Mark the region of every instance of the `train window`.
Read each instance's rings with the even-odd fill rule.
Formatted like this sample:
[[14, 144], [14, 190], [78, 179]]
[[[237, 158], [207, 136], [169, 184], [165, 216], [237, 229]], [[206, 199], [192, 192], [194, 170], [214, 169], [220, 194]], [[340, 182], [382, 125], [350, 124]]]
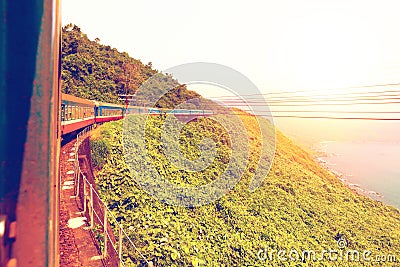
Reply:
[[116, 116], [121, 115], [121, 109], [107, 109], [103, 111], [103, 116]]
[[68, 120], [72, 120], [72, 106], [68, 106]]
[[61, 107], [61, 121], [64, 121], [65, 119], [65, 104], [62, 104]]
[[[95, 113], [94, 108], [95, 107], [83, 106], [85, 105], [81, 106], [79, 104], [71, 103], [67, 103], [65, 104], [61, 104], [61, 110], [60, 115], [61, 117], [61, 121], [67, 121], [79, 119], [84, 119], [89, 117], [93, 117]], [[121, 109], [104, 109], [103, 107], [103, 116], [108, 116], [121, 115]]]
[[68, 105], [66, 105], [65, 108], [65, 113], [64, 111], [65, 115], [64, 114], [65, 118], [66, 121], [69, 120], [68, 113]]

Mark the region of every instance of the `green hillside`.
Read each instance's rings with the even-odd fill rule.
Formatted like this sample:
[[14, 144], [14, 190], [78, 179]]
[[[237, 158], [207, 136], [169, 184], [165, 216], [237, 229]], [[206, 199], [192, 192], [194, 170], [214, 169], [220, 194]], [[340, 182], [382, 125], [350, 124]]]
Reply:
[[[248, 131], [251, 151], [250, 162], [243, 177], [234, 189], [217, 201], [204, 206], [188, 208], [166, 205], [151, 197], [140, 188], [133, 178], [149, 170], [144, 166], [138, 166], [131, 173], [123, 159], [122, 134], [123, 121], [104, 124], [93, 132], [91, 140], [93, 162], [98, 170], [97, 186], [103, 199], [128, 232], [142, 253], [157, 266], [399, 266], [392, 262], [391, 254], [400, 259], [400, 212], [396, 209], [356, 194], [312, 160], [311, 156], [278, 131], [276, 153], [272, 168], [261, 187], [251, 194], [247, 189], [260, 147], [259, 136], [254, 126], [254, 118], [250, 116], [240, 116]], [[146, 147], [133, 145], [138, 163], [147, 153], [159, 172], [166, 175], [174, 183], [190, 186], [208, 183], [222, 172], [229, 161], [231, 150], [229, 135], [216, 123], [207, 119], [199, 120], [186, 126], [180, 136], [180, 148], [188, 159], [199, 157], [196, 148], [202, 138], [210, 138], [217, 142], [217, 157], [211, 166], [202, 172], [190, 173], [175, 169], [167, 160], [160, 145], [160, 127], [163, 123], [163, 118], [153, 117], [147, 122]], [[129, 266], [140, 266], [139, 258], [132, 249], [131, 254], [123, 255]], [[135, 125], [144, 125], [145, 117], [132, 116]], [[302, 259], [302, 252], [314, 250], [317, 258], [311, 257]], [[351, 258], [356, 249], [360, 254], [360, 261]], [[332, 255], [323, 254], [324, 250], [337, 250]], [[134, 145], [141, 140], [128, 140]], [[280, 254], [278, 259], [278, 251], [286, 251], [285, 255]], [[386, 262], [373, 262], [385, 258]], [[299, 253], [298, 259], [295, 252]]]
[[[188, 90], [185, 85], [181, 85], [169, 75], [163, 75], [153, 68], [151, 62], [144, 64], [139, 60], [132, 58], [125, 52], [120, 52], [116, 49], [106, 45], [102, 45], [99, 39], [92, 41], [81, 30], [77, 25], [69, 24], [62, 28], [62, 92], [84, 98], [89, 99], [113, 103], [121, 103], [118, 99], [118, 94], [134, 94], [141, 85], [153, 75], [158, 74], [157, 78], [152, 80], [152, 84], [146, 87], [152, 90], [147, 90], [148, 94], [142, 93], [140, 100], [148, 100], [152, 98], [151, 94], [159, 91], [163, 88], [175, 88], [174, 90], [158, 102], [157, 106], [162, 107], [171, 107], [188, 99], [202, 97], [195, 92]], [[138, 101], [139, 104], [143, 102]]]
[[[150, 173], [148, 166], [134, 165], [131, 173], [124, 160], [122, 121], [107, 123], [99, 127], [92, 133], [91, 142], [93, 163], [97, 171], [97, 186], [102, 198], [148, 260], [152, 260], [156, 266], [399, 266], [398, 262], [393, 264], [393, 254], [400, 260], [400, 214], [398, 210], [354, 193], [331, 174], [313, 161], [310, 155], [278, 131], [276, 153], [272, 168], [261, 187], [254, 192], [248, 192], [248, 185], [257, 166], [256, 160], [260, 153], [260, 140], [254, 118], [250, 116], [240, 116], [247, 129], [250, 142], [250, 161], [235, 160], [234, 164], [245, 171], [237, 185], [228, 194], [206, 206], [187, 208], [167, 205], [148, 195], [135, 181], [138, 176]], [[109, 46], [102, 45], [98, 39], [91, 41], [77, 26], [69, 24], [63, 28], [62, 67], [62, 91], [82, 98], [118, 103], [118, 94], [133, 94], [145, 83], [144, 89], [138, 97], [138, 104], [150, 99], [157, 101], [156, 106], [171, 108], [189, 99], [196, 98], [202, 99], [192, 103], [197, 109], [212, 104], [168, 75], [161, 74], [154, 70], [151, 63], [145, 64]], [[171, 142], [174, 137], [179, 137], [179, 148], [185, 157], [192, 160], [199, 158], [200, 154], [198, 147], [204, 138], [212, 140], [216, 143], [216, 157], [210, 166], [199, 172], [182, 171], [171, 163], [165, 154], [161, 141], [161, 130], [165, 119], [153, 116], [147, 123], [144, 117], [132, 116], [131, 132], [140, 132], [140, 125], [146, 125], [146, 136], [136, 140], [134, 134], [129, 140], [132, 163], [140, 162], [145, 156], [156, 169], [173, 183], [190, 187], [209, 183], [225, 172], [233, 154], [231, 135], [215, 121], [208, 119], [200, 119], [190, 123], [180, 132], [180, 136], [166, 136], [166, 141]], [[132, 247], [124, 256], [127, 266], [143, 266]], [[315, 251], [315, 260], [312, 256], [302, 259], [302, 251]], [[244, 152], [247, 140], [241, 140], [235, 147]], [[351, 258], [356, 251], [360, 254], [360, 261]], [[344, 259], [350, 250], [350, 262]], [[156, 78], [148, 83], [145, 82], [156, 74]], [[165, 88], [175, 88], [166, 94]], [[164, 94], [162, 98], [157, 100], [157, 96]], [[297, 261], [296, 252], [300, 254]]]

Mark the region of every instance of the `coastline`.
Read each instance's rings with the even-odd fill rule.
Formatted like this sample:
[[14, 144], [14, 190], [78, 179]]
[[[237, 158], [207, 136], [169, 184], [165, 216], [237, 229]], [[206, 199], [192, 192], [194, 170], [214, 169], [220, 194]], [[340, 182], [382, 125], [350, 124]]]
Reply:
[[400, 185], [400, 171], [398, 168], [400, 143], [396, 142], [363, 142], [323, 141], [314, 143], [310, 148], [313, 160], [322, 167], [337, 178], [340, 182], [354, 193], [382, 203], [387, 206], [392, 207], [400, 212], [400, 198], [397, 193]]
[[364, 196], [376, 201], [382, 202], [387, 205], [393, 206], [383, 201], [384, 197], [381, 193], [370, 190], [365, 189], [364, 190], [360, 184], [351, 182], [348, 178], [354, 175], [348, 174], [331, 167], [333, 166], [337, 166], [336, 164], [330, 163], [327, 159], [334, 156], [341, 156], [335, 153], [329, 154], [322, 149], [329, 143], [333, 143], [337, 141], [321, 141], [316, 144], [309, 144], [306, 146], [311, 155], [312, 159], [320, 166], [336, 177], [339, 181], [353, 192], [353, 193]]
[[390, 204], [383, 202], [384, 197], [381, 193], [370, 190], [364, 189], [360, 184], [354, 183], [353, 183], [346, 178], [348, 177], [352, 177], [352, 175], [346, 174], [339, 171], [338, 170], [331, 167], [329, 166], [336, 166], [336, 164], [331, 164], [326, 160], [322, 158], [330, 156], [321, 151], [315, 150], [316, 153], [321, 154], [317, 156], [313, 156], [314, 161], [326, 170], [332, 174], [344, 185], [352, 191], [357, 194], [362, 195], [376, 201], [382, 202], [387, 205], [389, 205]]

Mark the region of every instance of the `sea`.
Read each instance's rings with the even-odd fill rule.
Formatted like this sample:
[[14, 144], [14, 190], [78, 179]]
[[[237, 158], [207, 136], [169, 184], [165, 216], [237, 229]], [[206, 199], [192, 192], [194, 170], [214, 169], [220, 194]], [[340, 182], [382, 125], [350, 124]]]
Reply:
[[319, 162], [338, 176], [346, 185], [362, 194], [400, 209], [400, 142], [381, 142], [331, 141], [321, 141], [316, 148], [318, 151], [322, 152], [318, 158]]

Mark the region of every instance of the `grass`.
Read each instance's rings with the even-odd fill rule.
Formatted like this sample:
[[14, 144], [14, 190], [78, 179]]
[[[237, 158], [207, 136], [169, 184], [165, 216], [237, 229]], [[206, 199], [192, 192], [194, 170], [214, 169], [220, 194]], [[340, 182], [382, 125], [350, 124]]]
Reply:
[[[348, 241], [345, 250], [371, 251], [371, 260], [380, 255], [396, 255], [400, 260], [400, 214], [397, 209], [354, 193], [331, 174], [316, 163], [309, 154], [278, 131], [276, 133], [276, 152], [272, 167], [260, 188], [253, 192], [247, 190], [261, 150], [259, 133], [252, 116], [240, 116], [248, 132], [248, 139], [236, 145], [241, 146], [250, 141], [250, 162], [239, 162], [238, 166], [245, 169], [243, 176], [235, 187], [220, 199], [207, 205], [195, 207], [170, 206], [157, 200], [143, 191], [137, 182], [138, 176], [150, 172], [148, 166], [139, 164], [146, 157], [159, 173], [164, 174], [172, 182], [180, 185], [193, 186], [208, 183], [224, 172], [232, 154], [232, 145], [229, 136], [219, 124], [206, 119], [187, 125], [178, 137], [181, 151], [186, 158], [193, 159], [199, 158], [198, 145], [203, 138], [211, 138], [216, 142], [217, 158], [208, 168], [199, 172], [184, 171], [171, 164], [165, 154], [160, 141], [160, 130], [164, 120], [154, 117], [147, 122], [145, 142], [133, 138], [129, 140], [135, 156], [130, 161], [139, 163], [130, 169], [124, 160], [123, 149], [122, 121], [107, 123], [97, 128], [91, 138], [93, 164], [98, 168], [97, 185], [103, 199], [131, 236], [142, 253], [157, 266], [374, 266], [378, 264], [366, 261], [354, 262], [324, 260], [320, 261], [307, 260], [303, 261], [279, 260], [276, 254], [278, 250], [292, 251], [314, 250], [317, 254], [328, 249], [339, 250], [337, 242], [340, 238]], [[258, 256], [260, 250], [275, 253], [273, 259], [260, 260]], [[127, 266], [140, 266], [141, 262], [126, 255]], [[134, 125], [144, 125], [145, 117], [133, 116]], [[381, 266], [393, 266], [387, 262]]]

